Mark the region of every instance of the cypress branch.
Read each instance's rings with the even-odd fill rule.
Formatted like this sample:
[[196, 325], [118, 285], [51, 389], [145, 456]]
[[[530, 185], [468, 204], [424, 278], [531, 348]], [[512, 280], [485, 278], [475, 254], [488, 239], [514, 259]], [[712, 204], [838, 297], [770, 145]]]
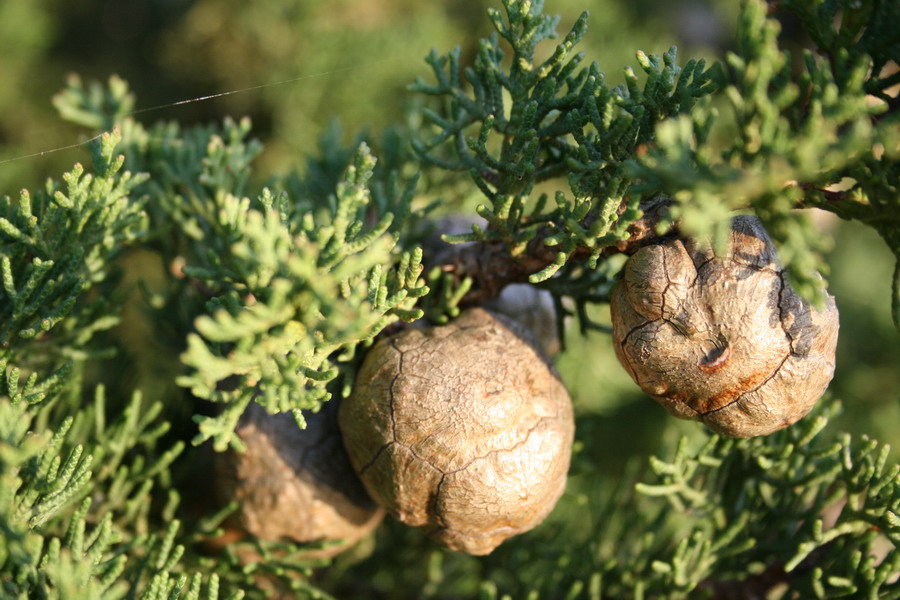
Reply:
[[[838, 403], [828, 398], [804, 421], [764, 439], [734, 440], [699, 432], [685, 438], [653, 429], [656, 457], [610, 468], [610, 419], [582, 395], [570, 485], [548, 524], [478, 560], [445, 553], [393, 525], [381, 529], [371, 558], [310, 559], [310, 552], [336, 544], [235, 539], [235, 505], [215, 506], [197, 472], [212, 470], [205, 450], [245, 449], [235, 430], [251, 401], [273, 413], [290, 411], [299, 427], [328, 400], [350, 394], [363, 356], [374, 340], [420, 318], [446, 323], [464, 308], [495, 298], [508, 284], [528, 282], [552, 292], [561, 332], [575, 315], [581, 333], [604, 330], [602, 310], [629, 254], [673, 236], [700, 236], [722, 244], [734, 212], [754, 212], [766, 223], [795, 287], [809, 299], [821, 291], [822, 238], [796, 209], [817, 207], [874, 228], [896, 256], [900, 250], [897, 102], [893, 94], [896, 8], [889, 2], [745, 2], [734, 49], [722, 63], [638, 51], [618, 86], [576, 47], [587, 39], [587, 12], [557, 41], [558, 18], [544, 14], [541, 1], [506, 0], [488, 15], [495, 32], [476, 46], [469, 66], [460, 48], [426, 57], [432, 73], [411, 86], [426, 102], [413, 126], [343, 143], [337, 125], [326, 130], [304, 170], [260, 180], [254, 162], [263, 150], [247, 119], [187, 127], [171, 122], [145, 126], [135, 120], [134, 99], [121, 78], [101, 86], [74, 79], [53, 101], [63, 117], [102, 134], [92, 146], [92, 165], [78, 166], [40, 190], [0, 199], [0, 586], [3, 597], [154, 598], [331, 597], [329, 593], [498, 598], [770, 597], [785, 589], [798, 597], [898, 597], [900, 498], [897, 467], [886, 443], [835, 431]], [[443, 236], [456, 250], [434, 249], [428, 211], [449, 212], [454, 203], [469, 203], [480, 219], [468, 233]], [[792, 11], [817, 46], [793, 67], [771, 12]], [[117, 271], [135, 264], [146, 270], [140, 316], [123, 304], [127, 289]], [[895, 320], [900, 320], [900, 282], [893, 282]], [[137, 386], [129, 375], [142, 369], [152, 374]], [[145, 252], [162, 268], [135, 262]]]

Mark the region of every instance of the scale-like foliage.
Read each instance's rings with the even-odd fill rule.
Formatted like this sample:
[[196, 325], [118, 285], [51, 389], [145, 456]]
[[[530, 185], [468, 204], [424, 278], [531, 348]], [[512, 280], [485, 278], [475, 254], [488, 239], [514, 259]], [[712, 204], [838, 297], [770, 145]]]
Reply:
[[[395, 237], [388, 233], [394, 214], [387, 213], [370, 226], [365, 223], [370, 194], [367, 184], [375, 162], [363, 145], [324, 211], [293, 211], [286, 193], [275, 195], [265, 189], [258, 199], [259, 208], [251, 208], [249, 199], [225, 196], [219, 218], [219, 226], [234, 233], [234, 243], [222, 254], [208, 254], [206, 266], [187, 266], [183, 272], [220, 292], [209, 304], [211, 314], [197, 319], [198, 335], [190, 335], [183, 359], [196, 373], [181, 380], [198, 396], [228, 404], [219, 416], [201, 421], [201, 437], [216, 437], [217, 448], [231, 441], [230, 434], [249, 400], [254, 400], [272, 412], [292, 411], [302, 426], [301, 409], [316, 409], [331, 396], [325, 386], [339, 374], [332, 361], [352, 358], [356, 345], [367, 341], [397, 319], [414, 320], [423, 314], [414, 305], [429, 289], [420, 281], [421, 251], [397, 251]], [[231, 377], [231, 385], [222, 384]]]
[[887, 462], [890, 448], [868, 438], [853, 439], [847, 434], [836, 440], [820, 434], [828, 420], [826, 415], [805, 419], [804, 424], [765, 438], [734, 440], [712, 436], [700, 449], [690, 450], [683, 439], [670, 460], [651, 459], [651, 468], [658, 482], [638, 485], [639, 493], [667, 499], [671, 506], [667, 519], [679, 542], [670, 541], [650, 566], [662, 585], [689, 593], [699, 586], [713, 592], [730, 587], [756, 587], [765, 589], [782, 580], [803, 597], [837, 597], [855, 594], [865, 597], [888, 597], [900, 591], [895, 575], [900, 571], [900, 533], [895, 516], [900, 508], [900, 467]]
[[[69, 318], [77, 302], [86, 302], [86, 293], [109, 277], [111, 261], [126, 245], [145, 235], [146, 218], [140, 201], [130, 195], [135, 187], [146, 180], [146, 176], [121, 171], [125, 157], [114, 153], [121, 136], [114, 132], [101, 135], [94, 147], [94, 173], [87, 173], [80, 164], [63, 176], [64, 186], [50, 179], [44, 189], [33, 195], [24, 189], [16, 200], [0, 197], [0, 344], [0, 359], [13, 362], [26, 360], [45, 361], [54, 358], [53, 368], [66, 359], [84, 359], [87, 343], [95, 332], [111, 328], [117, 321], [113, 307], [97, 299], [91, 299], [93, 308], [79, 311]], [[51, 352], [32, 352], [43, 341], [53, 340]]]
[[[257, 141], [246, 141], [250, 121], [226, 121], [222, 128], [197, 128], [184, 132], [174, 123], [146, 130], [129, 118], [122, 125], [132, 165], [152, 173], [145, 190], [152, 199], [151, 222], [176, 277], [189, 284], [176, 287], [170, 298], [159, 301], [167, 306], [185, 300], [185, 294], [199, 291], [207, 306], [195, 308], [197, 334], [188, 336], [183, 361], [193, 372], [179, 380], [197, 396], [223, 404], [215, 417], [200, 417], [200, 441], [214, 437], [220, 450], [230, 443], [240, 446], [232, 431], [248, 402], [255, 401], [272, 412], [292, 411], [303, 426], [302, 409], [316, 409], [332, 395], [326, 387], [339, 373], [333, 361], [350, 361], [358, 344], [367, 342], [397, 319], [414, 320], [423, 314], [414, 305], [429, 290], [420, 279], [421, 251], [397, 247], [404, 221], [411, 215], [415, 178], [402, 187], [393, 173], [372, 181], [376, 160], [364, 143], [330, 195], [323, 197], [291, 197], [288, 190], [310, 192], [319, 189], [313, 185], [279, 184], [280, 192], [265, 188], [254, 198], [243, 196], [249, 185], [251, 161], [261, 149]], [[70, 106], [67, 113], [78, 114], [94, 105], [92, 92], [74, 80], [66, 94], [57, 97], [57, 104]], [[107, 103], [116, 112], [129, 101], [126, 87], [111, 86]]]
[[[0, 394], [0, 531], [0, 588], [4, 598], [62, 598], [79, 599], [158, 598], [199, 598], [200, 576], [194, 576], [193, 591], [181, 594], [187, 577], [171, 573], [183, 550], [158, 547], [157, 536], [147, 531], [157, 526], [149, 514], [151, 491], [160, 482], [167, 484], [167, 471], [184, 448], [180, 441], [159, 454], [154, 449], [169, 425], [158, 420], [161, 405], [145, 410], [137, 394], [118, 418], [107, 426], [104, 421], [106, 403], [102, 388], [97, 390], [95, 401], [75, 417], [70, 416], [36, 434], [29, 431], [50, 416], [53, 394], [39, 407], [15, 395]], [[156, 558], [149, 569], [142, 567], [145, 555]], [[179, 526], [176, 521], [170, 528], [169, 547]], [[60, 386], [38, 386], [58, 390]], [[4, 374], [9, 385], [10, 373]]]
[[[703, 61], [690, 60], [684, 67], [677, 66], [675, 48], [661, 56], [637, 53], [638, 63], [647, 76], [642, 88], [633, 70], [626, 70], [626, 84], [610, 88], [597, 62], [582, 68], [583, 55], [573, 49], [586, 33], [588, 16], [585, 12], [547, 60], [535, 62], [537, 44], [554, 36], [558, 20], [542, 14], [542, 2], [505, 2], [506, 16], [493, 9], [489, 15], [497, 33], [481, 43], [474, 66], [461, 68], [459, 48], [442, 57], [433, 52], [428, 58], [438, 83], [434, 86], [418, 80], [410, 89], [442, 99], [440, 112], [425, 109], [424, 115], [438, 132], [430, 139], [413, 143], [425, 161], [444, 169], [465, 169], [491, 204], [478, 206], [478, 214], [486, 219], [491, 229], [446, 238], [453, 241], [496, 240], [506, 243], [513, 258], [523, 253], [531, 241], [555, 248], [548, 266], [530, 276], [532, 283], [547, 281], [577, 253], [587, 256], [591, 267], [595, 269], [602, 250], [626, 238], [628, 225], [641, 216], [636, 199], [625, 198], [632, 181], [622, 167], [652, 140], [656, 123], [670, 116], [689, 112], [697, 100], [713, 92], [712, 74]], [[536, 183], [568, 175], [569, 193], [556, 192], [556, 205], [548, 209], [546, 194], [530, 199]], [[508, 70], [500, 40], [501, 36], [512, 49]]]

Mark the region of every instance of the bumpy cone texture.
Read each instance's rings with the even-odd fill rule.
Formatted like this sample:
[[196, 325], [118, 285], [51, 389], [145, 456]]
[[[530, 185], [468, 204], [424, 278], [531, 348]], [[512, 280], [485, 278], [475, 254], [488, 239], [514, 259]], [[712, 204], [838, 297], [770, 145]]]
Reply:
[[833, 376], [839, 316], [833, 298], [827, 295], [822, 311], [814, 308], [793, 292], [776, 257], [774, 246], [758, 219], [751, 216], [735, 217], [726, 256], [716, 256], [707, 244], [677, 239], [642, 248], [626, 262], [623, 280], [614, 287], [611, 302], [615, 348], [618, 358], [641, 388], [677, 417], [700, 420], [719, 433], [736, 437], [766, 435], [790, 425], [808, 413], [824, 392]]
[[236, 432], [247, 449], [242, 453], [230, 452], [219, 455], [216, 465], [219, 476], [219, 492], [227, 501], [234, 500], [239, 504], [237, 515], [243, 529], [261, 539], [273, 541], [318, 542], [340, 542], [306, 554], [308, 558], [330, 557], [353, 545], [377, 526], [385, 512], [370, 498], [350, 465], [340, 437], [335, 407], [328, 402], [318, 414], [306, 413], [307, 429], [299, 429], [291, 413], [271, 414], [252, 402], [242, 417]]
[[402, 522], [425, 529], [434, 539], [450, 548], [476, 555], [487, 554], [506, 539], [535, 527], [549, 514], [565, 487], [575, 426], [569, 395], [537, 344], [514, 322], [481, 309], [471, 309], [448, 325], [431, 329], [407, 329], [376, 344], [364, 360], [352, 394], [341, 406], [339, 418], [348, 454], [370, 493]]

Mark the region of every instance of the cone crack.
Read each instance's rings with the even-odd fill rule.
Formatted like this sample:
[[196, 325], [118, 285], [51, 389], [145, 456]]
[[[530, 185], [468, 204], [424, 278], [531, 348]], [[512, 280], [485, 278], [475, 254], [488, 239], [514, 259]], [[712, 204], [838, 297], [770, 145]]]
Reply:
[[794, 339], [789, 330], [785, 325], [785, 312], [783, 304], [783, 296], [787, 285], [784, 279], [784, 272], [781, 271], [776, 274], [778, 274], [780, 285], [778, 295], [778, 301], [779, 321], [788, 341], [790, 349], [790, 355], [797, 355], [794, 348]]
[[662, 265], [664, 275], [666, 283], [661, 294], [661, 301], [660, 312], [661, 318], [665, 319], [666, 309], [666, 295], [672, 283], [668, 273], [668, 261], [664, 250]]
[[698, 410], [692, 406], [685, 400], [679, 397], [670, 397], [662, 396], [671, 401], [674, 401], [688, 409], [690, 411], [697, 415], [704, 416], [702, 415], [706, 414]]
[[424, 461], [428, 464], [442, 473], [440, 480], [435, 487], [434, 492], [430, 495], [428, 503], [430, 508], [429, 514], [434, 516], [436, 526], [427, 533], [431, 536], [442, 530], [452, 530], [438, 509], [438, 503], [442, 492], [443, 486], [448, 476], [464, 471], [477, 461], [482, 460], [496, 454], [514, 451], [528, 441], [534, 431], [540, 427], [543, 422], [553, 419], [558, 419], [559, 415], [541, 417], [529, 428], [523, 437], [510, 447], [492, 450], [482, 455], [473, 458], [460, 468], [449, 471], [443, 471], [434, 465], [424, 459], [419, 459]]
[[391, 424], [391, 434], [392, 440], [396, 440], [396, 424], [394, 412], [394, 387], [403, 371], [404, 351], [398, 348], [396, 344], [396, 338], [391, 338], [391, 345], [399, 355], [398, 369], [391, 382], [389, 389], [389, 413]]
[[781, 361], [777, 367], [773, 369], [772, 373], [768, 376], [759, 384], [753, 388], [742, 393], [730, 402], [721, 407], [704, 412], [698, 413], [704, 416], [723, 410], [738, 402], [746, 395], [757, 391], [763, 387], [776, 376], [791, 355], [789, 352]]
[[545, 421], [553, 419], [559, 419], [558, 415], [541, 417], [526, 431], [524, 436], [510, 447], [491, 450], [482, 455], [474, 457], [462, 467], [454, 470], [445, 472], [444, 475], [451, 475], [465, 470], [471, 466], [475, 462], [496, 454], [513, 451], [527, 442], [533, 432]]
[[704, 416], [723, 410], [733, 405], [741, 400], [746, 395], [757, 391], [763, 387], [777, 375], [790, 357], [795, 355], [793, 344], [793, 339], [788, 330], [784, 324], [785, 319], [783, 305], [783, 296], [786, 289], [786, 284], [783, 271], [773, 271], [767, 268], [754, 267], [750, 266], [759, 271], [768, 271], [773, 272], [777, 275], [779, 280], [778, 301], [779, 323], [787, 339], [789, 346], [789, 351], [780, 362], [763, 381], [753, 388], [742, 393], [730, 402], [718, 408], [708, 411], [698, 413]]
[[449, 529], [444, 517], [438, 509], [438, 503], [443, 485], [447, 477], [447, 473], [443, 473], [440, 480], [436, 486], [434, 491], [429, 498], [429, 510], [428, 514], [433, 515], [436, 525], [435, 529], [428, 535], [432, 535], [438, 531]]
[[[391, 440], [380, 447], [376, 452], [372, 459], [360, 469], [360, 475], [368, 470], [378, 459], [385, 450], [393, 444], [398, 443], [396, 439], [396, 423], [394, 411], [394, 387], [400, 377], [403, 373], [403, 363], [404, 355], [406, 351], [399, 348], [396, 343], [396, 338], [390, 338], [390, 346], [398, 353], [399, 357], [397, 373], [394, 376], [388, 389], [388, 405], [391, 424]], [[423, 344], [420, 344], [413, 348], [407, 350], [414, 350]]]
[[381, 446], [372, 459], [367, 463], [360, 469], [359, 474], [361, 475], [367, 471], [378, 459], [381, 455], [387, 448], [395, 443], [393, 440]]
[[637, 331], [650, 324], [664, 319], [659, 318], [658, 319], [648, 320], [634, 327], [629, 331], [621, 342], [621, 346], [624, 348], [626, 345], [630, 336]]
[[444, 475], [448, 473], [436, 465], [430, 460], [426, 458], [421, 456], [415, 451], [413, 447], [405, 443], [401, 442], [397, 440], [393, 440], [397, 445], [407, 450], [412, 454], [414, 458], [424, 463], [433, 469]]
[[704, 268], [710, 263], [719, 257], [713, 256], [703, 261], [699, 264], [695, 264], [696, 275], [693, 282], [692, 281], [691, 287], [697, 284], [700, 277], [700, 271]]

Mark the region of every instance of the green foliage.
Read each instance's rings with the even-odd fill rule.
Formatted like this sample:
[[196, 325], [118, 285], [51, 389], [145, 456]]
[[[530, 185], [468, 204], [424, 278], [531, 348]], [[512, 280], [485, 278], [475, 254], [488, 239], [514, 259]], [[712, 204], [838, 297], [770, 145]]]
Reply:
[[110, 130], [134, 111], [134, 96], [128, 92], [128, 83], [114, 74], [109, 78], [107, 87], [93, 81], [86, 89], [79, 75], [74, 74], [69, 76], [66, 88], [53, 98], [53, 103], [62, 118], [89, 129]]
[[[118, 419], [106, 426], [104, 419], [106, 404], [102, 388], [97, 390], [96, 399], [75, 416], [67, 416], [54, 425], [49, 409], [53, 403], [49, 397], [39, 409], [13, 395], [0, 395], [0, 458], [0, 528], [4, 533], [0, 546], [0, 563], [3, 575], [0, 585], [5, 598], [58, 598], [111, 599], [129, 596], [145, 599], [162, 597], [199, 599], [200, 576], [195, 577], [194, 593], [182, 594], [177, 590], [185, 586], [185, 577], [177, 585], [170, 571], [182, 551], [160, 550], [154, 535], [147, 535], [151, 493], [156, 485], [164, 490], [169, 484], [167, 471], [184, 446], [178, 442], [161, 454], [152, 450], [169, 426], [157, 420], [161, 405], [142, 410], [140, 395], [135, 396]], [[157, 560], [147, 568], [139, 566], [151, 556]], [[40, 426], [39, 434], [29, 431]], [[5, 374], [7, 386], [12, 378]]]
[[[496, 9], [488, 12], [497, 33], [481, 43], [475, 65], [462, 70], [459, 47], [442, 58], [433, 52], [427, 59], [437, 77], [436, 86], [418, 80], [411, 90], [442, 98], [441, 113], [426, 109], [422, 113], [438, 132], [430, 139], [413, 143], [425, 161], [443, 169], [466, 170], [491, 204], [477, 207], [491, 228], [451, 239], [505, 241], [513, 258], [521, 254], [533, 239], [557, 249], [550, 264], [530, 277], [534, 283], [546, 281], [560, 270], [576, 251], [588, 255], [588, 264], [595, 269], [602, 250], [626, 238], [626, 227], [640, 215], [636, 201], [624, 198], [631, 183], [622, 166], [652, 139], [655, 123], [672, 115], [689, 112], [696, 100], [715, 90], [704, 61], [689, 60], [684, 68], [677, 66], [674, 47], [663, 56], [638, 54], [638, 62], [647, 75], [643, 90], [631, 68], [625, 71], [626, 84], [610, 88], [597, 62], [579, 69], [585, 55], [573, 51], [586, 33], [588, 16], [585, 12], [547, 60], [535, 61], [537, 44], [555, 36], [556, 20], [541, 13], [542, 2], [506, 2], [506, 19]], [[570, 194], [556, 192], [556, 206], [547, 210], [547, 196], [540, 193], [529, 210], [525, 207], [537, 184], [568, 174]], [[507, 73], [500, 37], [510, 45], [512, 52]], [[624, 202], [628, 210], [618, 214]]]
[[[372, 340], [401, 321], [452, 319], [477, 284], [439, 263], [424, 277], [428, 211], [449, 212], [475, 193], [483, 226], [449, 240], [476, 242], [524, 270], [531, 282], [553, 292], [560, 317], [576, 314], [583, 334], [594, 328], [625, 258], [619, 253], [653, 205], [667, 210], [648, 235], [691, 234], [719, 238], [734, 211], [753, 211], [767, 223], [797, 288], [812, 298], [819, 286], [821, 238], [795, 208], [819, 207], [874, 228], [895, 254], [900, 253], [897, 150], [900, 140], [890, 61], [897, 61], [895, 4], [890, 2], [783, 1], [818, 47], [795, 65], [764, 2], [749, 0], [742, 9], [735, 50], [721, 63], [639, 51], [618, 85], [574, 47], [590, 45], [585, 12], [561, 41], [548, 49], [560, 20], [543, 14], [541, 1], [506, 0], [488, 15], [495, 31], [470, 54], [465, 47], [427, 57], [434, 82], [419, 78], [412, 87], [429, 105], [402, 127], [344, 142], [340, 127], [323, 125], [319, 151], [301, 169], [264, 179], [256, 168], [264, 146], [252, 137], [249, 118], [205, 125], [142, 124], [125, 80], [113, 76], [105, 87], [73, 77], [53, 103], [64, 118], [94, 133], [92, 170], [76, 165], [62, 180], [0, 204], [0, 591], [12, 598], [238, 598], [280, 593], [297, 596], [629, 598], [778, 597], [900, 597], [900, 479], [888, 447], [864, 436], [833, 432], [838, 406], [829, 399], [800, 424], [765, 439], [727, 440], [634, 408], [628, 429], [575, 391], [579, 433], [569, 489], [547, 524], [479, 559], [437, 550], [418, 532], [393, 524], [380, 531], [373, 554], [329, 561], [308, 559], [309, 546], [247, 538], [216, 547], [232, 506], [217, 507], [209, 498], [209, 447], [241, 449], [233, 428], [249, 402], [296, 416], [350, 390], [360, 358]], [[164, 393], [136, 390], [130, 376], [148, 354], [158, 352], [172, 385]], [[660, 457], [627, 461], [611, 430], [643, 431]], [[235, 13], [238, 26], [265, 32], [273, 14], [313, 8], [268, 3], [264, 10]], [[137, 299], [122, 274], [150, 264]]]
[[[103, 387], [96, 390], [93, 400], [78, 398], [73, 403], [81, 409], [64, 411], [70, 415], [59, 418], [58, 404], [72, 401], [57, 394], [61, 385], [42, 382], [37, 387], [53, 390], [40, 406], [0, 393], [0, 548], [0, 592], [4, 598], [135, 599], [207, 600], [244, 598], [244, 589], [258, 590], [261, 575], [287, 589], [301, 590], [314, 597], [323, 597], [313, 586], [295, 576], [298, 572], [307, 577], [311, 574], [309, 559], [292, 560], [296, 546], [284, 554], [283, 545], [261, 543], [250, 546], [260, 557], [249, 562], [234, 554], [212, 560], [197, 554], [199, 545], [221, 534], [220, 524], [228, 510], [207, 517], [187, 526], [173, 516], [180, 510], [181, 496], [172, 486], [172, 466], [184, 454], [185, 442], [167, 440], [170, 424], [160, 419], [164, 406], [159, 401], [149, 406], [136, 393], [111, 422], [105, 420], [118, 403], [108, 401]], [[0, 376], [4, 388], [11, 386], [9, 374]], [[277, 563], [272, 552], [282, 550]]]
[[[303, 427], [302, 409], [316, 409], [332, 395], [326, 387], [339, 373], [330, 357], [346, 362], [353, 358], [356, 345], [370, 340], [382, 329], [398, 319], [413, 320], [422, 316], [414, 303], [429, 290], [420, 280], [421, 251], [398, 249], [399, 232], [412, 211], [415, 178], [402, 186], [393, 173], [372, 180], [376, 161], [366, 145], [361, 143], [353, 162], [327, 196], [291, 196], [288, 189], [317, 192], [322, 187], [290, 178], [274, 184], [285, 189], [276, 192], [264, 187], [254, 199], [242, 195], [249, 186], [251, 162], [261, 149], [258, 142], [245, 140], [251, 124], [226, 120], [222, 128], [195, 128], [184, 135], [176, 124], [159, 125], [147, 131], [129, 118], [122, 123], [127, 154], [134, 165], [153, 173], [145, 190], [153, 201], [152, 222], [168, 259], [206, 298], [206, 316], [196, 319], [197, 334], [189, 335], [183, 361], [194, 373], [179, 380], [197, 396], [224, 405], [216, 417], [197, 417], [201, 427], [196, 442], [215, 437], [217, 449], [240, 442], [232, 436], [238, 418], [252, 399], [272, 412], [292, 411]], [[85, 89], [79, 80], [71, 80], [68, 89], [55, 100], [68, 116], [106, 110], [118, 115], [131, 99], [126, 88], [111, 80], [107, 102], [99, 103], [94, 88]]]
[[737, 440], [712, 437], [700, 448], [692, 452], [683, 438], [670, 461], [651, 459], [651, 468], [659, 482], [636, 486], [643, 495], [665, 498], [675, 510], [667, 517], [680, 543], [666, 542], [662, 558], [650, 563], [664, 589], [680, 589], [684, 594], [701, 587], [716, 589], [717, 585], [754, 586], [754, 578], [776, 577], [788, 581], [790, 588], [804, 597], [838, 597], [855, 594], [865, 597], [888, 597], [900, 591], [896, 581], [888, 581], [900, 568], [900, 555], [895, 551], [900, 541], [896, 512], [900, 506], [900, 467], [888, 463], [889, 448], [863, 436], [860, 440], [845, 435], [835, 441], [819, 435], [827, 423], [826, 414], [764, 439]]
[[[599, 327], [587, 317], [586, 303], [604, 301], [613, 273], [600, 260], [606, 250], [629, 237], [628, 227], [643, 215], [639, 207], [640, 195], [630, 194], [637, 180], [626, 167], [652, 141], [657, 124], [670, 116], [689, 113], [698, 100], [714, 92], [713, 69], [707, 69], [705, 61], [691, 59], [682, 67], [677, 65], [675, 47], [661, 56], [637, 52], [637, 60], [646, 77], [642, 87], [632, 68], [624, 69], [625, 84], [610, 86], [596, 61], [583, 68], [584, 54], [573, 51], [586, 34], [588, 15], [585, 11], [551, 55], [541, 62], [535, 58], [539, 43], [555, 37], [558, 20], [542, 14], [542, 2], [508, 2], [505, 17], [497, 10], [488, 11], [496, 33], [481, 43], [475, 65], [463, 69], [460, 64], [460, 47], [443, 57], [432, 52], [427, 59], [436, 77], [436, 86], [418, 80], [410, 89], [440, 99], [439, 111], [423, 108], [423, 115], [437, 132], [426, 140], [413, 140], [414, 146], [425, 162], [446, 170], [465, 170], [491, 205], [481, 204], [475, 209], [489, 224], [487, 231], [473, 226], [473, 233], [447, 237], [447, 241], [496, 241], [504, 243], [514, 259], [538, 245], [550, 250], [544, 265], [529, 276], [532, 283], [543, 283], [557, 296], [572, 296], [583, 331]], [[534, 190], [541, 182], [557, 180], [566, 174], [568, 191], [554, 193], [555, 205], [549, 206], [547, 194]], [[500, 37], [512, 48], [508, 71]], [[557, 301], [560, 313], [568, 311]]]
[[[367, 185], [375, 162], [364, 145], [323, 212], [294, 212], [285, 193], [274, 195], [266, 189], [257, 199], [263, 210], [250, 209], [250, 201], [226, 196], [220, 218], [235, 234], [233, 245], [223, 255], [208, 254], [208, 265], [185, 268], [185, 275], [221, 288], [224, 293], [210, 302], [210, 316], [196, 320], [198, 335], [190, 335], [183, 361], [197, 373], [182, 380], [197, 396], [229, 404], [220, 417], [201, 421], [201, 437], [216, 437], [217, 448], [235, 439], [229, 437], [250, 398], [274, 413], [292, 410], [299, 424], [303, 425], [302, 409], [316, 408], [331, 396], [325, 386], [339, 374], [329, 357], [336, 355], [338, 361], [352, 359], [356, 345], [370, 340], [385, 327], [398, 319], [413, 320], [423, 315], [414, 303], [429, 290], [420, 280], [421, 250], [396, 252], [396, 237], [388, 233], [394, 214], [387, 211], [374, 225], [365, 225], [365, 208], [371, 198]], [[236, 390], [216, 389], [221, 380], [238, 377]], [[408, 204], [412, 191], [410, 186], [405, 193]]]
[[42, 369], [45, 374], [59, 368], [67, 361], [82, 361], [91, 355], [89, 343], [96, 333], [117, 324], [116, 307], [95, 295], [110, 276], [110, 262], [124, 247], [145, 235], [146, 219], [141, 202], [128, 195], [147, 177], [121, 170], [125, 158], [113, 152], [120, 138], [117, 133], [104, 133], [94, 145], [94, 173], [90, 174], [79, 164], [63, 176], [64, 187], [50, 179], [43, 190], [33, 196], [24, 189], [16, 200], [0, 197], [0, 274], [3, 278], [0, 293], [0, 364]]

